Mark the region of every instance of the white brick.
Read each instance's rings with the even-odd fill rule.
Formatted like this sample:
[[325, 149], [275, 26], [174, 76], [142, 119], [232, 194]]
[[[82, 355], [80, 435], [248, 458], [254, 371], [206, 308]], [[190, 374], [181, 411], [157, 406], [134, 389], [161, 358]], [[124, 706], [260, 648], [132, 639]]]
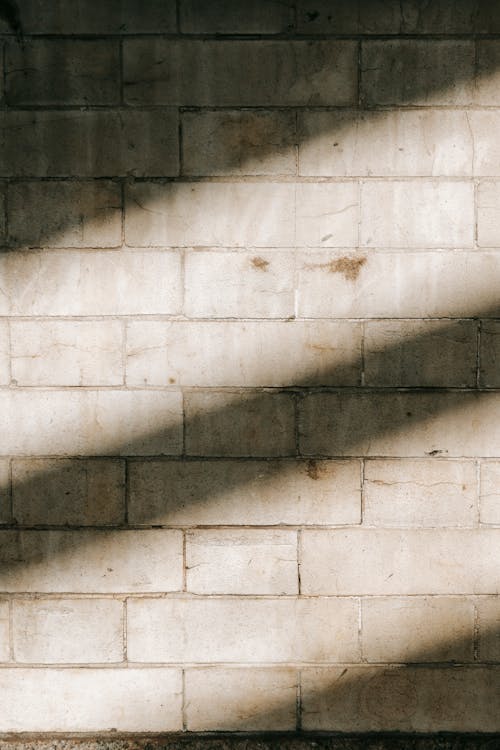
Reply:
[[60, 111], [31, 111], [4, 111], [0, 113], [0, 174], [8, 176], [45, 177], [78, 176], [82, 177], [151, 176], [177, 175], [179, 170], [178, 139], [178, 114], [170, 110], [142, 111], [122, 110]]
[[296, 175], [296, 153], [295, 114], [289, 111], [234, 110], [186, 112], [182, 118], [183, 174], [196, 176], [201, 175]]
[[484, 181], [478, 186], [477, 193], [477, 239], [479, 247], [492, 247], [496, 248], [500, 243], [500, 233], [498, 227], [500, 216], [499, 199], [500, 201], [500, 182], [496, 181]]
[[363, 522], [368, 525], [396, 527], [401, 526], [424, 527], [433, 527], [474, 526], [477, 520], [476, 465], [472, 462], [441, 461], [434, 459], [426, 459], [418, 461], [400, 460], [385, 461], [380, 459], [366, 461], [364, 471], [364, 499]]
[[45, 385], [76, 386], [121, 385], [124, 379], [122, 359], [123, 337], [123, 327], [119, 321], [93, 322], [71, 321], [12, 321], [11, 326], [12, 378], [18, 385], [41, 386]]
[[150, 38], [146, 39], [124, 40], [124, 77], [125, 99], [128, 104], [162, 104], [188, 106], [258, 106], [347, 105], [357, 103], [357, 43], [350, 40], [317, 42], [313, 45], [306, 41], [241, 41], [179, 40]]
[[0, 531], [0, 554], [1, 558], [0, 589], [4, 591], [26, 593], [85, 593], [160, 592], [180, 590], [182, 586], [182, 533], [174, 530], [108, 531], [87, 530], [73, 531], [5, 531]]
[[295, 600], [285, 599], [268, 599], [252, 600], [247, 597], [239, 599], [150, 600], [144, 599], [128, 600], [128, 656], [131, 661], [195, 662], [260, 663], [354, 661], [359, 660], [358, 629], [358, 604], [355, 600], [341, 599]]
[[372, 181], [363, 184], [361, 188], [361, 244], [368, 247], [407, 248], [467, 248], [473, 246], [474, 236], [474, 187], [472, 183], [462, 182], [392, 182]]
[[289, 393], [258, 392], [250, 394], [246, 391], [235, 393], [207, 391], [190, 392], [185, 395], [185, 415], [186, 421], [185, 432], [186, 454], [196, 456], [240, 456], [269, 457], [290, 456], [296, 454], [295, 439], [295, 413], [293, 395]]
[[358, 176], [386, 176], [390, 177], [407, 176], [468, 176], [472, 174], [473, 141], [468, 126], [468, 113], [459, 111], [419, 110], [399, 110], [376, 112], [338, 111], [305, 112], [299, 115], [299, 175], [310, 175], [347, 177]]
[[281, 247], [294, 246], [294, 185], [289, 183], [138, 183], [128, 187], [125, 226], [126, 244], [134, 246], [159, 246], [182, 247], [194, 246]]
[[363, 657], [369, 662], [443, 662], [451, 661], [470, 662], [473, 658], [474, 612], [472, 601], [464, 599], [432, 597], [386, 598], [375, 598], [362, 600], [362, 643]]
[[14, 659], [21, 663], [69, 663], [76, 664], [121, 662], [123, 658], [123, 624], [122, 620], [123, 606], [122, 602], [110, 599], [106, 600], [86, 599], [65, 599], [60, 600], [13, 600], [13, 629]]
[[114, 459], [93, 459], [87, 460], [69, 459], [14, 459], [12, 463], [13, 491], [13, 516], [20, 525], [114, 525], [123, 523], [125, 518], [125, 462]]
[[366, 732], [385, 731], [435, 733], [442, 732], [494, 732], [500, 729], [498, 710], [498, 669], [477, 666], [429, 668], [417, 666], [392, 669], [377, 667], [352, 667], [302, 671], [303, 730], [308, 731]]
[[3, 437], [1, 450], [4, 455], [113, 455], [151, 455], [180, 453], [182, 444], [182, 398], [180, 393], [160, 391], [32, 391], [19, 389], [11, 392], [6, 391], [0, 392], [0, 410], [3, 416]]
[[173, 385], [208, 387], [243, 386], [281, 386], [305, 384], [340, 385], [356, 385], [360, 382], [361, 368], [361, 325], [354, 323], [340, 323], [333, 321], [303, 322], [204, 322], [200, 323], [139, 321], [130, 323], [127, 328], [127, 385]]
[[482, 314], [486, 317], [498, 315], [498, 290], [500, 283], [500, 267], [496, 252], [369, 252], [303, 253], [297, 257], [298, 317], [345, 317], [386, 318], [477, 317]]
[[370, 386], [463, 387], [474, 387], [476, 383], [477, 331], [477, 323], [470, 321], [451, 321], [376, 321], [365, 323], [365, 384]]
[[0, 311], [5, 309], [13, 315], [29, 316], [34, 315], [123, 315], [146, 314], [175, 314], [180, 312], [182, 301], [180, 254], [165, 252], [66, 252], [58, 251], [51, 253], [14, 252], [0, 260], [4, 294], [0, 298]]
[[10, 339], [9, 326], [6, 321], [0, 321], [0, 385], [8, 385], [10, 382]]
[[500, 148], [497, 140], [494, 135], [500, 124], [500, 112], [497, 110], [471, 110], [467, 114], [473, 138], [474, 148], [474, 175], [479, 177], [488, 176], [497, 176], [500, 172]]
[[359, 186], [355, 183], [325, 183], [313, 184], [305, 183], [297, 185], [296, 200], [297, 209], [296, 224], [296, 242], [298, 246], [315, 247], [355, 247], [358, 243], [359, 211]]
[[186, 670], [186, 714], [188, 731], [288, 731], [296, 729], [297, 675], [295, 670], [275, 669], [226, 669], [209, 668]]
[[480, 384], [484, 387], [500, 387], [499, 369], [500, 361], [500, 321], [493, 321], [484, 321], [481, 323], [480, 342]]
[[380, 529], [370, 530], [352, 529], [329, 531], [305, 530], [302, 535], [302, 556], [301, 569], [302, 593], [310, 595], [356, 595], [475, 594], [495, 594], [498, 589], [498, 545], [500, 541], [500, 530], [389, 530]]
[[476, 601], [477, 614], [478, 634], [479, 639], [478, 644], [478, 657], [480, 661], [500, 662], [500, 601], [498, 597], [493, 598], [483, 598]]
[[10, 626], [9, 622], [10, 618], [9, 610], [10, 606], [8, 601], [0, 600], [0, 662], [6, 662], [10, 660], [10, 639], [9, 641]]
[[331, 456], [425, 457], [431, 454], [449, 457], [494, 457], [500, 454], [500, 394], [483, 392], [387, 392], [355, 393], [343, 392], [309, 394], [300, 403], [299, 442], [302, 455]]
[[361, 93], [363, 102], [371, 106], [395, 104], [400, 105], [454, 105], [471, 103], [473, 94], [475, 44], [470, 40], [382, 40], [363, 42], [362, 47], [361, 72]]
[[182, 679], [180, 669], [55, 669], [47, 670], [22, 668], [0, 670], [0, 690], [3, 697], [0, 724], [0, 732], [103, 732], [107, 731], [140, 732], [180, 731], [182, 727], [181, 707], [182, 703]]
[[11, 520], [11, 490], [10, 467], [9, 461], [5, 459], [0, 459], [0, 524], [9, 523]]
[[298, 594], [297, 533], [289, 531], [240, 530], [196, 531], [188, 533], [186, 540], [187, 591], [197, 594], [258, 594], [265, 595]]
[[24, 182], [10, 184], [8, 194], [9, 220], [9, 243], [15, 246], [74, 248], [111, 248], [121, 245], [121, 197], [120, 186], [113, 182], [73, 182], [56, 181], [52, 182]]
[[202, 0], [183, 0], [180, 4], [180, 26], [183, 33], [235, 34], [240, 33], [269, 34], [289, 31], [292, 27], [293, 17], [293, 6], [288, 4], [262, 2], [262, 0], [250, 0], [244, 4], [224, 0], [215, 4], [207, 4]]
[[148, 462], [134, 461], [129, 464], [129, 495], [128, 512], [129, 522], [133, 524], [232, 525], [275, 525], [282, 524], [303, 525], [360, 524], [361, 501], [359, 461], [305, 461], [286, 459], [270, 461], [222, 460], [158, 461]]
[[224, 253], [215, 252], [191, 252], [186, 255], [185, 266], [185, 315], [192, 317], [215, 317], [288, 318], [294, 315], [294, 252]]
[[500, 525], [500, 461], [492, 461], [490, 462], [482, 462], [481, 467], [480, 496], [480, 522], [488, 524], [495, 524]]

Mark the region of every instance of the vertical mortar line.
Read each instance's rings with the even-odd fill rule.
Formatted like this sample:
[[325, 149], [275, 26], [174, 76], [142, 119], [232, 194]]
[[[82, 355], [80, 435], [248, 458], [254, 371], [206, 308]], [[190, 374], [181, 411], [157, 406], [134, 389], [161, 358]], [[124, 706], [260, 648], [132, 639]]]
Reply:
[[360, 525], [364, 525], [365, 501], [365, 468], [366, 460], [363, 456], [360, 460]]
[[302, 551], [302, 527], [297, 532], [297, 570], [298, 592], [299, 598], [302, 594], [301, 587], [301, 573]]
[[184, 528], [182, 531], [182, 590], [185, 594], [187, 591], [187, 533]]
[[180, 107], [177, 108], [178, 122], [178, 154], [179, 176], [183, 176], [184, 172], [184, 156], [183, 133], [183, 117], [184, 113]]
[[299, 112], [296, 108], [294, 115], [295, 135], [294, 141], [295, 145], [295, 172], [297, 178], [299, 175], [299, 166], [300, 168], [299, 159]]
[[122, 356], [122, 386], [126, 387], [127, 383], [127, 355], [128, 333], [128, 322], [126, 318], [121, 318], [122, 340], [121, 354]]
[[302, 392], [292, 394], [294, 410], [293, 419], [294, 417], [294, 432], [295, 454], [295, 458], [299, 457], [301, 456], [300, 447], [299, 420], [299, 399], [304, 397]]
[[473, 661], [476, 662], [480, 660], [480, 634], [479, 636], [480, 626], [479, 615], [477, 606], [477, 602], [475, 599], [473, 602], [473, 609], [474, 613], [473, 618]]
[[480, 184], [479, 180], [475, 179], [473, 180], [474, 190], [474, 229], [473, 248], [478, 250], [479, 244], [479, 239], [478, 234], [479, 230], [478, 213], [478, 195]]
[[124, 105], [124, 58], [123, 49], [124, 43], [123, 36], [120, 36], [118, 41], [119, 47], [119, 102], [121, 107], [125, 106]]
[[122, 652], [123, 662], [128, 665], [128, 604], [128, 600], [129, 599], [125, 598], [122, 603]]
[[129, 470], [129, 459], [125, 457], [124, 470], [124, 525], [128, 527], [129, 521], [129, 504], [130, 490], [129, 483], [130, 485]]
[[181, 707], [182, 727], [182, 731], [185, 732], [187, 731], [187, 724], [186, 701], [186, 672], [185, 668], [182, 668], [181, 677], [182, 675], [182, 694]]
[[176, 25], [176, 31], [179, 35], [181, 33], [180, 14], [180, 0], [176, 0], [175, 5]]
[[185, 400], [185, 396], [184, 389], [181, 389], [181, 401], [182, 423], [182, 437], [181, 454], [181, 458], [186, 458], [186, 419]]
[[482, 464], [482, 459], [475, 459], [476, 471], [476, 526], [480, 527], [481, 517], [481, 486]]
[[301, 670], [299, 669], [296, 674], [296, 731], [299, 732], [302, 730], [302, 698], [301, 675]]
[[14, 646], [14, 640], [13, 617], [13, 600], [11, 596], [8, 601], [9, 603], [9, 659], [11, 662], [15, 661]]
[[363, 613], [362, 598], [358, 597], [357, 601], [358, 603], [358, 645], [360, 657], [360, 662], [365, 663], [366, 661], [363, 649]]
[[125, 180], [121, 178], [120, 183], [121, 205], [121, 237], [122, 251], [125, 244], [125, 213], [126, 209], [125, 198]]
[[360, 366], [361, 370], [360, 375], [360, 383], [361, 387], [365, 387], [365, 345], [366, 325], [366, 321], [363, 320], [361, 324], [361, 331], [360, 354]]
[[476, 374], [475, 383], [476, 389], [480, 387], [481, 383], [481, 343], [482, 325], [482, 321], [478, 319], [477, 323], [476, 338]]
[[[361, 79], [362, 61], [362, 41], [360, 38], [357, 43], [357, 80], [356, 84], [357, 92], [357, 105], [358, 111], [362, 106], [362, 83]], [[358, 13], [360, 11], [358, 5]]]
[[9, 507], [9, 524], [12, 525], [14, 518], [14, 508], [13, 485], [13, 459], [9, 456], [8, 463], [8, 485]]
[[186, 307], [185, 300], [186, 302], [186, 271], [185, 273], [186, 265], [186, 249], [178, 249], [180, 265], [180, 285], [181, 293], [180, 308], [180, 312], [183, 317], [186, 317], [185, 311]]

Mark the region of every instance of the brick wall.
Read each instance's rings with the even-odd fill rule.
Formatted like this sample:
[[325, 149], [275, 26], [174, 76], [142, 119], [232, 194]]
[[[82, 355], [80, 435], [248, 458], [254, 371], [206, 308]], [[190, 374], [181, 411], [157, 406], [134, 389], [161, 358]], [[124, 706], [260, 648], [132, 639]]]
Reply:
[[293, 2], [171, 0], [19, 0], [24, 41], [4, 25], [0, 155], [2, 253], [0, 257], [0, 733], [310, 730], [499, 732], [500, 603], [500, 305], [500, 4], [479, 1], [303, 0]]

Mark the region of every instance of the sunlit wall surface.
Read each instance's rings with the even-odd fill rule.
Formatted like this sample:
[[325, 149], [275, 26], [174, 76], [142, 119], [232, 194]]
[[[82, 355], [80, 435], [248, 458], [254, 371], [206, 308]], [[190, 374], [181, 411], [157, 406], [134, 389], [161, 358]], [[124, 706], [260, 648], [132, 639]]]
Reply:
[[328, 0], [213, 2], [198, 0], [18, 0], [23, 39], [5, 21], [0, 120], [0, 734], [283, 730], [456, 732], [500, 732], [500, 202], [500, 3], [469, 0]]

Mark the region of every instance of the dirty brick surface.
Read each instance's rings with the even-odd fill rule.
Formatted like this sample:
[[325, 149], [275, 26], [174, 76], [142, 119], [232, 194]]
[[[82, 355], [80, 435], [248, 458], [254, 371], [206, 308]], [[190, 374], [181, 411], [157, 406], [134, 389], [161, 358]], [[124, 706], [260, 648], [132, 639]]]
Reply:
[[18, 0], [19, 18], [6, 0], [0, 4], [0, 700], [0, 750], [362, 750], [499, 750], [500, 740], [500, 8], [488, 0], [282, 0], [177, 0]]

